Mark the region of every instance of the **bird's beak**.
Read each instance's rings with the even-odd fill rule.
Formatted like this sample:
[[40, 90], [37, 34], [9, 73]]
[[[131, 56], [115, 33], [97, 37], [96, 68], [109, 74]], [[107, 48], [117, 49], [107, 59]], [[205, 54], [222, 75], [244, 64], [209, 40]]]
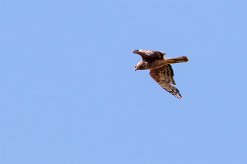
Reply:
[[137, 68], [133, 69], [136, 71], [137, 71]]

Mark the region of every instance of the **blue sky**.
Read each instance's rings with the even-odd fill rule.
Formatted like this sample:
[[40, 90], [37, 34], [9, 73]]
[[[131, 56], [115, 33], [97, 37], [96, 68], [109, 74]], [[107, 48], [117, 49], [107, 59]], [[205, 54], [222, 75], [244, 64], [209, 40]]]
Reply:
[[[247, 19], [246, 1], [242, 0], [154, 0], [150, 1], [140, 0], [135, 1], [129, 0], [107, 1], [51, 0], [34, 1], [28, 0], [0, 0], [0, 88], [0, 163], [7, 164], [151, 164], [243, 164], [247, 163], [247, 78], [246, 74], [247, 48]], [[177, 86], [184, 98], [180, 101], [162, 89], [151, 78], [148, 71], [134, 71], [134, 65], [140, 60], [139, 56], [132, 54], [132, 50], [141, 48], [165, 51], [168, 57], [186, 56], [190, 59], [189, 63], [173, 65]]]

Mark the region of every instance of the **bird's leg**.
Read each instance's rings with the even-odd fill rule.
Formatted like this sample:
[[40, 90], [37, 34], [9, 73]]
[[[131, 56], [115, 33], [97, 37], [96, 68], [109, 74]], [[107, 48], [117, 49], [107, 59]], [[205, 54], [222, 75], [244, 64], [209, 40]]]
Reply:
[[187, 62], [188, 60], [189, 59], [185, 56], [181, 56], [181, 57], [166, 59], [155, 60], [155, 61], [150, 64], [149, 68], [159, 68], [165, 66], [163, 65], [172, 64], [184, 62]]
[[188, 62], [189, 59], [185, 56], [182, 56], [180, 57], [167, 59], [164, 60], [169, 64], [172, 64], [184, 62]]

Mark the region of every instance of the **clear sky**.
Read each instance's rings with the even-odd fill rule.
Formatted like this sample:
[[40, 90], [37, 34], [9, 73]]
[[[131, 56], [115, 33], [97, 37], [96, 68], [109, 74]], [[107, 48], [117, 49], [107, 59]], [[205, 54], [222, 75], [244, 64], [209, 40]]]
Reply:
[[[30, 0], [0, 0], [0, 138], [0, 164], [7, 164], [247, 164], [247, 158], [247, 13], [245, 0], [124, 0], [97, 0], [42, 0], [38, 1]], [[150, 49], [164, 51], [168, 57], [188, 56], [190, 60], [188, 63], [173, 65], [177, 86], [184, 98], [180, 101], [165, 91], [152, 80], [148, 71], [134, 71], [134, 66], [141, 58], [137, 55], [131, 53], [135, 49]]]

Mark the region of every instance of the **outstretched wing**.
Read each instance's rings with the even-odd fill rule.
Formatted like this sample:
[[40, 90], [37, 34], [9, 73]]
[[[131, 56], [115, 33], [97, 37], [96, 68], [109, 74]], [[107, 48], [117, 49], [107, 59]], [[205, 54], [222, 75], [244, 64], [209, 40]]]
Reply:
[[175, 86], [176, 84], [173, 78], [174, 74], [173, 70], [170, 64], [156, 69], [151, 69], [150, 72], [150, 76], [164, 89], [169, 92], [173, 95], [179, 99], [183, 98], [182, 97], [179, 91]]
[[159, 51], [145, 50], [139, 49], [141, 50], [134, 50], [133, 53], [138, 54], [142, 57], [142, 59], [147, 61], [151, 61], [159, 59], [163, 59], [165, 54], [165, 53]]

